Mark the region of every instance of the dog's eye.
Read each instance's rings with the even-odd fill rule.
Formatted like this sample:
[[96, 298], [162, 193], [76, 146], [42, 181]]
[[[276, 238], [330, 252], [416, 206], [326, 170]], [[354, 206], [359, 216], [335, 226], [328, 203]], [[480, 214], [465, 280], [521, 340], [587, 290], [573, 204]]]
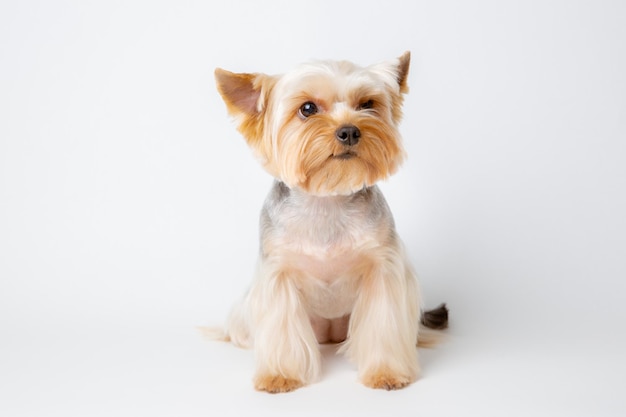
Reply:
[[318, 112], [318, 108], [317, 107], [314, 103], [310, 102], [306, 102], [300, 107], [299, 112], [299, 113], [302, 117], [307, 118], [317, 113]]
[[374, 106], [374, 101], [372, 100], [366, 100], [368, 101], [361, 102], [358, 107], [358, 110], [363, 110], [372, 109]]

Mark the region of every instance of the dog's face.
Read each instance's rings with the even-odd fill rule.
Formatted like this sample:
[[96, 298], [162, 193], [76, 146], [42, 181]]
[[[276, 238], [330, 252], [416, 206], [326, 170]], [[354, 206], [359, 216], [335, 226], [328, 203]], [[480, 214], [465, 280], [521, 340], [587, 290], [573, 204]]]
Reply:
[[408, 91], [406, 81], [410, 58], [408, 52], [394, 61], [361, 68], [349, 62], [328, 61], [305, 64], [282, 76], [270, 76], [263, 74], [236, 74], [219, 69], [215, 71], [218, 88], [231, 114], [237, 118], [239, 129], [268, 172], [291, 188], [298, 188], [310, 194], [321, 195], [350, 194], [387, 177], [395, 172], [405, 156], [397, 126], [400, 120], [403, 95]]

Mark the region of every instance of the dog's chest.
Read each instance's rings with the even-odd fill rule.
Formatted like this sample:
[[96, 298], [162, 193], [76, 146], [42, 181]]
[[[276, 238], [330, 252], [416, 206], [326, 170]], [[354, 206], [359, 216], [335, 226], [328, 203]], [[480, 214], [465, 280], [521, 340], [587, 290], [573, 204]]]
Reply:
[[393, 220], [380, 191], [374, 187], [351, 196], [316, 197], [293, 191], [278, 183], [266, 202], [261, 219], [261, 251], [262, 259], [290, 272], [310, 312], [321, 317], [330, 318], [342, 316], [350, 312], [354, 302], [360, 280], [368, 268], [375, 264], [375, 258], [381, 246], [385, 246], [393, 236]]
[[308, 206], [302, 210], [290, 212], [276, 231], [278, 245], [276, 250], [287, 265], [297, 271], [297, 285], [310, 311], [318, 316], [331, 318], [346, 315], [351, 310], [355, 299], [359, 276], [358, 270], [359, 264], [364, 262], [365, 248], [373, 244], [374, 238], [371, 226], [360, 217], [363, 213], [351, 213], [344, 208], [331, 205]]
[[276, 237], [292, 250], [302, 253], [327, 259], [338, 252], [355, 250], [375, 237], [376, 226], [372, 222], [362, 204], [351, 204], [340, 198], [327, 198], [296, 199], [285, 204], [282, 210], [274, 220], [275, 228], [274, 232]]
[[281, 200], [270, 201], [264, 213], [264, 220], [262, 224], [262, 244], [264, 255], [272, 257], [277, 257], [290, 266], [318, 279], [327, 284], [338, 284], [337, 280], [348, 278], [370, 249], [380, 245], [380, 240], [388, 234], [388, 221], [369, 196], [347, 197], [343, 196], [331, 197], [316, 197], [300, 194], [290, 193], [282, 196]]

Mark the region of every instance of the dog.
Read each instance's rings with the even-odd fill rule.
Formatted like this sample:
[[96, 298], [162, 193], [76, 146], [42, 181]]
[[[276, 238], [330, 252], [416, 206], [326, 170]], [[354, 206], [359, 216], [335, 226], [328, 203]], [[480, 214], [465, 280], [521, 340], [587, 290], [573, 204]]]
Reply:
[[407, 79], [411, 55], [407, 51], [397, 59], [364, 67], [345, 61], [321, 61], [304, 64], [282, 75], [268, 75], [261, 73], [234, 73], [219, 68], [215, 70], [217, 88], [239, 130], [265, 170], [276, 179], [263, 207], [260, 220], [260, 253], [256, 275], [249, 290], [231, 312], [226, 325], [216, 337], [239, 346], [254, 349], [256, 367], [253, 386], [258, 390], [274, 393], [291, 391], [314, 381], [319, 377], [321, 366], [320, 343], [341, 343], [339, 350], [356, 364], [360, 380], [365, 386], [390, 390], [404, 387], [416, 380], [419, 373], [417, 346], [431, 343], [421, 335], [425, 327], [439, 329], [447, 327], [448, 311], [445, 304], [431, 311], [422, 312], [418, 282], [394, 226], [392, 214], [377, 184], [395, 172], [406, 157], [398, 127], [402, 115], [403, 96], [408, 92]]

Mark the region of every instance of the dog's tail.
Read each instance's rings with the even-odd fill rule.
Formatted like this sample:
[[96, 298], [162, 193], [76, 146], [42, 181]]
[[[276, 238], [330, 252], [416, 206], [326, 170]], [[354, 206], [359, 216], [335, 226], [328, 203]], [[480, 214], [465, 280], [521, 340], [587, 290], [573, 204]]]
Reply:
[[423, 311], [420, 324], [420, 329], [417, 343], [418, 347], [430, 348], [433, 347], [441, 342], [443, 338], [441, 331], [448, 327], [448, 321], [449, 311], [445, 303], [443, 303], [434, 309]]
[[448, 319], [449, 311], [445, 303], [443, 303], [436, 308], [429, 310], [424, 311], [421, 318], [421, 323], [422, 325], [431, 329], [440, 330], [446, 329], [448, 326]]

